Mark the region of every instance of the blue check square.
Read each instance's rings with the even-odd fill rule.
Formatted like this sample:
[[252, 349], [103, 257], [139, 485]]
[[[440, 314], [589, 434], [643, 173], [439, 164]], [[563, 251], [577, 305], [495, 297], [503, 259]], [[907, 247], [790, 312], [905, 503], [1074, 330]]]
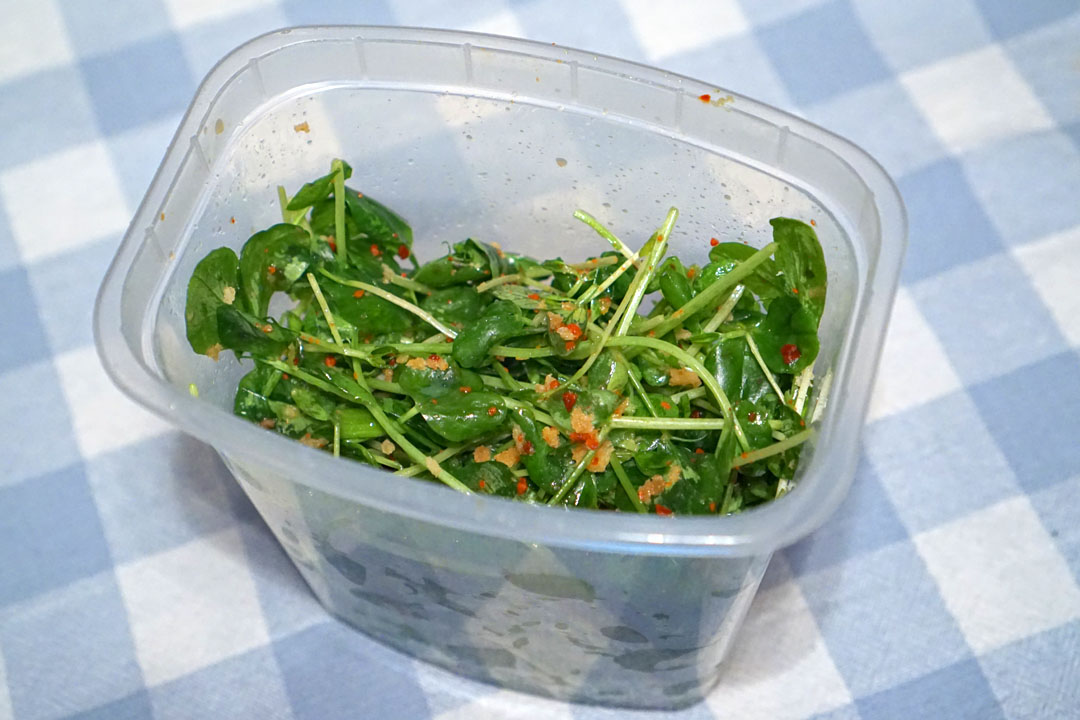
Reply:
[[843, 562], [853, 556], [874, 551], [878, 548], [908, 537], [908, 533], [901, 522], [876, 473], [864, 456], [860, 462], [852, 488], [834, 515], [819, 529], [809, 537], [786, 549], [784, 553], [793, 571], [798, 575], [819, 570], [833, 564]]
[[1005, 720], [1006, 716], [976, 660], [968, 659], [887, 690], [858, 700], [857, 705], [863, 716], [875, 720], [910, 720], [914, 718], [949, 717], [960, 718], [977, 718], [981, 720]]
[[0, 524], [0, 547], [4, 548], [6, 558], [0, 565], [0, 605], [24, 599], [108, 569], [112, 564], [96, 508], [81, 465], [73, 465], [54, 473], [7, 487], [0, 487], [0, 506], [4, 509], [6, 520]]
[[168, 30], [170, 25], [168, 11], [161, 0], [142, 0], [126, 3], [115, 3], [104, 13], [98, 4], [82, 0], [60, 0], [59, 6], [64, 18], [67, 35], [79, 56], [84, 57], [107, 53], [118, 47], [141, 41]]
[[49, 357], [48, 342], [26, 272], [23, 268], [16, 267], [0, 273], [0, 307], [5, 315], [10, 318], [19, 318], [19, 321], [5, 323], [5, 339], [0, 345], [0, 374]]
[[959, 162], [952, 158], [945, 158], [933, 164], [898, 178], [898, 185], [907, 207], [909, 222], [909, 242], [903, 272], [904, 282], [915, 282], [993, 254], [1002, 248], [1002, 243], [983, 206], [973, 192]]
[[[873, 694], [970, 657], [972, 653], [940, 596], [937, 586], [912, 543], [900, 542], [854, 557], [819, 572], [802, 575], [798, 583], [816, 620], [832, 659], [855, 697]], [[882, 662], [883, 648], [887, 648], [888, 662]]]
[[1029, 491], [1035, 491], [1080, 475], [1080, 443], [1077, 439], [1075, 419], [1080, 403], [1080, 356], [1070, 351], [1050, 357], [971, 388], [970, 392], [984, 421], [1016, 473], [1020, 484]]
[[84, 59], [81, 64], [82, 73], [95, 110], [99, 127], [105, 135], [113, 135], [183, 110], [191, 99], [196, 86], [176, 35], [169, 33], [123, 47], [111, 53]]
[[189, 718], [212, 718], [220, 716], [222, 708], [228, 708], [228, 716], [238, 718], [270, 718], [284, 716], [289, 703], [285, 693], [283, 680], [270, 647], [262, 647], [225, 660], [165, 684], [150, 689], [154, 720], [185, 720]]
[[[143, 680], [135, 655], [122, 598], [112, 572], [106, 571], [70, 584], [32, 602], [0, 609], [0, 640], [15, 717], [21, 719], [60, 717], [94, 709], [134, 693], [142, 687]], [[42, 563], [56, 560], [42, 557]], [[9, 587], [5, 581], [0, 581], [0, 587]], [[12, 547], [4, 538], [3, 547]]]
[[23, 164], [97, 137], [97, 130], [94, 110], [79, 72], [74, 67], [59, 67], [16, 79], [0, 85], [0, 145], [0, 170]]
[[[424, 693], [417, 681], [410, 659], [365, 640], [345, 625], [331, 621], [302, 631], [274, 643], [274, 651], [283, 676], [296, 720], [346, 720], [362, 717], [380, 717], [386, 712], [385, 699], [393, 698], [393, 716], [405, 718], [430, 716]], [[370, 692], [370, 688], [379, 688], [377, 693]]]
[[966, 385], [982, 382], [1044, 359], [1065, 349], [1066, 343], [1055, 321], [1012, 255], [1005, 253], [960, 266], [950, 271], [911, 286], [911, 294], [937, 336], [957, 373]]
[[1075, 61], [1076, 48], [1080, 37], [1080, 12], [1068, 18], [1007, 42], [1004, 46], [1010, 58], [1025, 80], [1054, 119], [1061, 123], [1080, 121], [1080, 82], [1076, 81], [1075, 73], [1063, 72], [1063, 68]]
[[890, 72], [847, 3], [836, 1], [783, 20], [760, 31], [758, 36], [790, 94], [798, 104], [809, 105], [887, 78]]
[[[5, 433], [4, 466], [0, 476], [0, 494], [5, 485], [16, 485], [25, 480], [53, 472], [80, 462], [81, 456], [75, 440], [70, 417], [58, 375], [51, 361], [44, 361], [0, 374], [0, 396], [6, 399], [5, 409], [20, 420], [10, 424]], [[23, 502], [32, 502], [34, 494], [31, 490], [28, 496], [19, 496]], [[41, 437], [50, 439], [46, 449], [40, 445]], [[15, 591], [0, 583], [0, 597], [6, 590]], [[3, 564], [0, 564], [0, 578], [3, 574]], [[8, 507], [0, 505], [6, 512]], [[49, 412], [40, 411], [47, 407]], [[0, 534], [4, 526], [0, 524]]]
[[1020, 2], [1013, 0], [976, 0], [985, 19], [997, 37], [1004, 39], [1028, 32], [1066, 17], [1077, 11], [1077, 5], [1069, 0], [1024, 0]]

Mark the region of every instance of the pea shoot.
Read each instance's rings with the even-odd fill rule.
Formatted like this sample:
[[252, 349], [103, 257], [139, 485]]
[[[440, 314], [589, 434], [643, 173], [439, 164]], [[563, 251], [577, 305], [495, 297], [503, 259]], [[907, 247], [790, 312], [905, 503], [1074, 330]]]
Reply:
[[[249, 237], [238, 255], [229, 248], [214, 249], [196, 266], [187, 288], [186, 335], [193, 350], [216, 361], [224, 349], [254, 363], [235, 391], [235, 414], [312, 448], [410, 477], [442, 483], [461, 492], [484, 493], [532, 503], [664, 515], [735, 513], [791, 491], [801, 450], [826, 399], [811, 370], [819, 352], [818, 326], [825, 308], [827, 275], [823, 252], [813, 227], [795, 219], [774, 218], [772, 242], [762, 249], [706, 237], [709, 262], [700, 268], [667, 254], [679, 213], [673, 208], [637, 251], [582, 209], [574, 215], [611, 247], [581, 262], [532, 258], [471, 237], [453, 245], [446, 255], [421, 264], [413, 251], [413, 230], [397, 212], [345, 184], [353, 172], [346, 162], [334, 159], [329, 173], [306, 184], [292, 197], [279, 187], [282, 221]], [[269, 314], [271, 299], [282, 292], [293, 304], [275, 318]]]

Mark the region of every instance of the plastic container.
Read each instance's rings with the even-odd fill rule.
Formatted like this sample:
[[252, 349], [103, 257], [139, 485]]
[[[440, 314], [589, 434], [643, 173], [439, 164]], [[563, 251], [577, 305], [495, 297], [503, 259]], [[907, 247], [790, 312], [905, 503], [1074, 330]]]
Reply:
[[[134, 399], [216, 448], [326, 609], [378, 640], [459, 673], [520, 690], [570, 700], [654, 708], [683, 706], [701, 698], [714, 682], [773, 551], [802, 537], [824, 521], [845, 495], [854, 473], [858, 440], [906, 241], [902, 201], [882, 168], [855, 146], [792, 115], [704, 83], [619, 60], [544, 44], [469, 33], [382, 27], [322, 27], [287, 30], [259, 37], [234, 51], [213, 69], [197, 93], [104, 281], [94, 315], [98, 351], [111, 378]], [[442, 244], [472, 236], [541, 255], [580, 258], [601, 248], [590, 230], [570, 217], [577, 206], [588, 209], [634, 245], [643, 242], [672, 204], [682, 212], [670, 245], [683, 259], [703, 260], [711, 235], [764, 245], [776, 214], [815, 220], [828, 260], [830, 289], [816, 374], [834, 374], [830, 403], [799, 469], [796, 489], [780, 501], [731, 517], [664, 517], [538, 508], [496, 498], [461, 495], [435, 484], [399, 478], [313, 450], [262, 430], [230, 414], [234, 386], [245, 368], [227, 352], [217, 364], [192, 352], [185, 341], [183, 310], [186, 284], [195, 263], [214, 246], [240, 247], [249, 234], [279, 218], [275, 186], [290, 188], [325, 172], [332, 157], [346, 158], [356, 170], [351, 184], [395, 208], [413, 224], [420, 257], [436, 257]]]

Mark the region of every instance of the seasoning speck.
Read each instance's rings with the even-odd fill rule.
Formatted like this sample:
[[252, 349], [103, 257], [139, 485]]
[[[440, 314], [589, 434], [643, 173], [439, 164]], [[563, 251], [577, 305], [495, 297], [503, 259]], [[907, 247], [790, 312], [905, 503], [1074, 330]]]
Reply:
[[294, 131], [299, 132], [310, 133], [310, 127], [307, 121], [294, 125]]
[[565, 167], [567, 164], [567, 160], [564, 158], [560, 157], [556, 157], [555, 161], [558, 166], [561, 167]]
[[224, 129], [224, 122], [220, 118], [216, 120], [215, 127], [215, 134], [219, 134], [223, 133]]

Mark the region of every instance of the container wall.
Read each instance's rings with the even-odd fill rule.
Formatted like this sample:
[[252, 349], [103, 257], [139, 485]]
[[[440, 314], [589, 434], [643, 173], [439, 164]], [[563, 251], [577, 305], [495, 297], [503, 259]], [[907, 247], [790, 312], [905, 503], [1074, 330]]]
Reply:
[[229, 457], [226, 462], [327, 610], [377, 639], [417, 657], [478, 680], [565, 700], [644, 707], [676, 707], [696, 702], [716, 683], [726, 654], [766, 568], [769, 557], [720, 559], [630, 555], [512, 542], [402, 519], [300, 485]]

